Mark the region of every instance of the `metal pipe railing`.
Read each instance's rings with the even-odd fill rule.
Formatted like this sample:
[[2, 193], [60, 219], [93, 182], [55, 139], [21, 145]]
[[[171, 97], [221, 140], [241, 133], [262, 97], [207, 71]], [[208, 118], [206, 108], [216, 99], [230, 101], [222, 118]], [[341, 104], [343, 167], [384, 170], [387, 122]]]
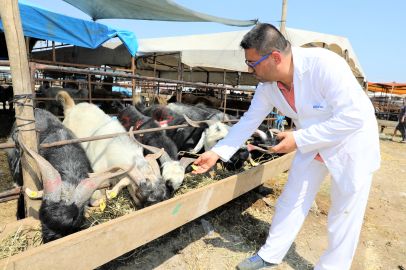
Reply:
[[[137, 75], [127, 74], [121, 74], [112, 72], [108, 72], [92, 70], [87, 70], [75, 68], [66, 67], [62, 67], [49, 65], [40, 64], [36, 63], [35, 68], [39, 70], [46, 70], [63, 71], [73, 73], [79, 73], [96, 75], [115, 76], [119, 77], [135, 79], [142, 80], [146, 80], [160, 82], [172, 83], [176, 84], [189, 85], [206, 88], [211, 88], [229, 90], [249, 92], [255, 92], [255, 90], [239, 88], [227, 87], [221, 86], [209, 85], [201, 83], [196, 83], [178, 80], [174, 80], [166, 79], [151, 77]], [[4, 61], [0, 61], [0, 63], [2, 62]]]
[[[60, 141], [52, 143], [46, 144], [41, 144], [39, 148], [40, 149], [49, 148], [49, 147], [66, 145], [70, 144], [79, 143], [97, 140], [107, 139], [115, 137], [121, 135], [129, 135], [129, 132], [122, 132], [124, 133], [119, 133], [103, 135], [90, 137], [81, 138], [68, 140], [64, 141]], [[157, 128], [133, 131], [134, 134], [140, 134], [157, 131], [167, 130], [180, 128], [191, 127], [191, 126], [186, 124], [184, 125], [180, 125], [172, 126]], [[11, 148], [15, 147], [14, 141], [9, 143], [6, 143], [0, 144], [0, 149]], [[223, 122], [237, 122], [240, 120], [236, 119], [234, 120], [226, 120]], [[266, 118], [263, 120], [276, 120], [276, 118]]]

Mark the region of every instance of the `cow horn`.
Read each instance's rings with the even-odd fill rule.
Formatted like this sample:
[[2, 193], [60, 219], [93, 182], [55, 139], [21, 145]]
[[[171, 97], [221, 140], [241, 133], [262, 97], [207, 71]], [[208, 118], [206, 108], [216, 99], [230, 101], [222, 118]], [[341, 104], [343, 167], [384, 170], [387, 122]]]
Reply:
[[[125, 165], [124, 164], [120, 165], [116, 165], [109, 168], [103, 171], [96, 173], [88, 173], [89, 177], [94, 177], [102, 175], [108, 173], [114, 173], [121, 169], [123, 171], [127, 169], [129, 165]], [[137, 167], [134, 167], [128, 174], [129, 177], [134, 181], [136, 185], [140, 185], [141, 182], [146, 180], [142, 173], [141, 172]]]
[[95, 190], [104, 182], [109, 179], [117, 177], [121, 177], [126, 175], [135, 167], [135, 163], [132, 164], [132, 165], [127, 168], [127, 170], [114, 173], [108, 173], [83, 180], [77, 187], [74, 192], [70, 200], [71, 205], [72, 204], [74, 203], [78, 206], [83, 206], [89, 199]]
[[180, 160], [181, 163], [184, 169], [186, 169], [188, 165], [189, 165], [198, 159], [192, 158], [188, 158], [182, 157]]
[[46, 160], [37, 153], [25, 145], [22, 138], [21, 131], [18, 134], [18, 140], [20, 145], [22, 149], [28, 153], [37, 163], [40, 170], [43, 182], [44, 194], [44, 200], [48, 200], [50, 201], [57, 202], [60, 200], [61, 190], [61, 177], [58, 171]]
[[269, 129], [269, 132], [272, 133], [278, 134], [282, 132], [281, 131], [277, 129]]
[[[270, 151], [254, 145], [249, 144], [249, 145], [244, 146], [248, 149], [249, 153], [250, 152], [254, 150], [256, 150], [263, 153], [267, 154], [271, 154], [274, 153]], [[268, 147], [264, 145], [262, 145], [265, 147]]]
[[158, 163], [157, 164], [156, 157], [155, 159], [152, 155], [148, 155], [145, 157], [150, 166], [151, 166], [154, 173], [158, 178], [160, 178], [162, 177], [161, 174]]
[[[161, 164], [165, 164], [163, 163], [172, 161], [168, 154], [167, 153], [163, 148], [161, 149], [151, 146], [145, 145], [136, 140], [133, 133], [133, 127], [131, 127], [129, 131], [131, 133], [129, 133], [131, 140], [132, 140], [144, 148], [155, 154], [154, 155], [153, 157], [155, 158], [155, 159], [159, 157]], [[164, 151], [161, 153], [162, 149]], [[156, 155], [158, 156], [155, 157], [155, 155]]]
[[210, 126], [216, 123], [216, 121], [211, 120], [195, 121], [194, 121], [190, 119], [184, 114], [185, 115], [183, 115], [185, 119], [189, 124], [190, 125], [194, 127], [201, 127], [201, 123], [202, 125], [203, 123], [209, 126]]

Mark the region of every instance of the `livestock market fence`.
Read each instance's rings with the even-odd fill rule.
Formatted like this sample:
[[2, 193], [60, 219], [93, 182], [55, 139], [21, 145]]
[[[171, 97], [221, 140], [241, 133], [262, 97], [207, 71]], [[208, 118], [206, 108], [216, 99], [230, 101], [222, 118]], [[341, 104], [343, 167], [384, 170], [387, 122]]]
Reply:
[[[208, 89], [216, 89], [220, 91], [224, 91], [224, 104], [221, 108], [223, 111], [223, 123], [230, 122], [237, 122], [240, 120], [225, 120], [225, 111], [228, 110], [240, 111], [242, 110], [231, 109], [227, 109], [227, 90], [237, 90], [241, 91], [254, 92], [253, 90], [248, 89], [234, 88], [210, 85], [201, 83], [197, 83], [166, 79], [147, 77], [136, 75], [101, 71], [97, 70], [85, 69], [48, 65], [40, 63], [31, 62], [30, 65], [31, 71], [31, 75], [35, 75], [35, 70], [54, 71], [79, 74], [93, 75], [112, 76], [114, 75], [118, 77], [131, 79], [136, 81], [138, 85], [147, 85], [148, 88], [156, 82], [161, 83], [161, 85], [170, 85], [176, 93], [179, 100], [181, 100], [182, 94], [181, 88], [185, 85]], [[75, 139], [71, 140], [55, 142], [50, 144], [43, 144], [39, 145], [39, 149], [50, 147], [76, 143], [79, 143], [110, 138], [124, 134], [129, 134], [129, 132], [123, 133], [113, 134]], [[18, 199], [20, 193], [24, 190], [17, 188], [18, 189], [9, 190], [0, 194], [0, 203], [12, 200]], [[152, 129], [134, 131], [133, 134], [138, 134], [164, 130], [188, 127], [188, 125], [179, 125], [177, 126], [156, 128]], [[112, 101], [112, 98], [91, 98], [91, 91], [89, 91], [89, 98], [74, 98], [74, 100], [88, 101], [89, 102], [101, 100], [102, 101]], [[13, 142], [0, 144], [0, 149], [11, 148], [15, 147], [14, 141]], [[9, 61], [0, 61], [0, 65], [9, 65]], [[273, 121], [278, 118], [268, 117], [263, 120]], [[36, 98], [36, 100], [54, 100], [51, 98]], [[96, 82], [88, 81], [89, 88]], [[121, 98], [122, 101], [129, 101], [133, 102], [133, 99], [126, 99]], [[66, 82], [78, 82], [80, 81], [64, 80], [60, 80]], [[50, 80], [48, 79], [37, 79], [33, 77], [32, 80]], [[135, 96], [135, 89], [133, 86], [133, 93]], [[35, 90], [33, 87], [32, 91], [35, 95]]]
[[[31, 266], [40, 269], [93, 269], [170, 231], [224, 204], [261, 184], [284, 171], [288, 170], [295, 154], [291, 153], [239, 174], [224, 179], [220, 181], [176, 197], [102, 224], [79, 232], [21, 253], [0, 261], [0, 269], [26, 269]], [[30, 64], [32, 80], [35, 81], [35, 70], [54, 71], [78, 74], [110, 76], [115, 76], [128, 79], [135, 82], [132, 86], [134, 95], [136, 86], [153, 87], [158, 83], [166, 87], [171, 86], [178, 99], [181, 100], [183, 86], [190, 86], [207, 89], [216, 89], [224, 93], [223, 113], [226, 111], [227, 95], [227, 90], [234, 89], [242, 92], [241, 88], [235, 88], [172, 80], [96, 70], [57, 66], [31, 62]], [[105, 139], [124, 134], [130, 134], [128, 132], [123, 133], [84, 138], [39, 145], [38, 149], [76, 143]], [[0, 239], [6, 236], [10, 231], [18, 229], [22, 225], [38, 226], [39, 221], [30, 217], [8, 224], [5, 230], [0, 233]], [[24, 187], [0, 193], [0, 202], [16, 199], [24, 191]], [[186, 127], [189, 125], [176, 126], [134, 131], [134, 134]], [[92, 98], [89, 90], [89, 98], [75, 99], [92, 102], [99, 100], [109, 101], [113, 99]], [[14, 143], [0, 144], [0, 149], [15, 147]], [[103, 245], [105, 248], [92, 253], [93, 247]], [[223, 116], [223, 122], [235, 122], [239, 120], [226, 120]], [[76, 260], [84, 254], [87, 260]], [[39, 98], [36, 100], [50, 100], [50, 98]], [[122, 98], [121, 100], [133, 102], [133, 100]], [[1, 61], [0, 65], [6, 65], [5, 61]], [[88, 81], [88, 86], [92, 85], [93, 81]], [[276, 120], [271, 117], [264, 120]], [[157, 224], [165, 224], [165, 226], [157, 226]], [[63, 80], [69, 83], [73, 80]], [[252, 90], [243, 90], [251, 93]], [[132, 228], [138, 228], [135, 232]], [[110, 243], [105, 247], [104, 243]], [[119, 237], [121, 241], [116, 241]]]
[[[137, 94], [149, 97], [155, 93], [157, 94], [176, 95], [176, 101], [181, 102], [185, 87], [194, 89], [190, 92], [199, 95], [204, 95], [203, 88], [206, 92], [209, 89], [213, 89], [221, 101], [225, 109], [228, 96], [227, 91], [252, 93], [256, 90], [249, 89], [207, 84], [201, 83], [189, 82], [181, 80], [174, 80], [136, 75], [135, 74], [134, 64], [132, 69], [126, 69], [76, 64], [39, 60], [35, 60], [29, 63], [32, 80], [32, 93], [36, 95], [36, 102], [55, 100], [52, 98], [39, 96], [35, 89], [35, 82], [41, 82], [48, 81], [52, 85], [60, 86], [64, 83], [70, 83], [79, 85], [90, 89], [88, 98], [74, 98], [74, 100], [85, 101], [92, 103], [110, 102], [116, 99], [127, 103], [134, 102], [132, 98], [116, 96], [109, 95], [105, 97], [100, 97], [100, 94], [95, 92], [96, 86], [107, 87], [111, 87], [116, 86], [126, 88], [131, 88], [131, 97], [133, 97]], [[94, 76], [99, 76], [116, 78], [117, 83], [102, 81]], [[65, 79], [55, 79], [46, 78], [46, 72], [58, 73], [58, 76]], [[86, 81], [78, 80], [66, 79], [72, 77], [73, 74], [78, 77], [85, 75]], [[9, 61], [0, 61], [0, 66], [9, 66]], [[42, 78], [36, 76], [37, 73], [43, 74]], [[245, 110], [237, 110], [241, 113]], [[231, 95], [234, 99], [236, 95]], [[107, 112], [111, 115], [116, 115], [111, 113]], [[112, 70], [110, 71], [102, 71], [104, 70]]]

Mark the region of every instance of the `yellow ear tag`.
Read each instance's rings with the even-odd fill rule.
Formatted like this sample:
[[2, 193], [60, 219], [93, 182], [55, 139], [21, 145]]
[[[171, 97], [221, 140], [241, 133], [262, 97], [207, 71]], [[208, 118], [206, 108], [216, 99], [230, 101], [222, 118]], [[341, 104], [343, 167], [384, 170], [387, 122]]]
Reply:
[[194, 165], [192, 165], [190, 166], [194, 169], [193, 170], [197, 171], [198, 170], [198, 166]]
[[105, 202], [101, 199], [99, 201], [99, 207], [102, 212], [103, 212], [106, 206]]
[[29, 196], [32, 198], [35, 198], [38, 194], [39, 193], [32, 191], [34, 192], [31, 192]]
[[246, 143], [247, 145], [251, 143], [249, 142], [248, 140]]
[[251, 159], [250, 162], [252, 166], [256, 166], [255, 162], [253, 162], [255, 161]]
[[115, 198], [117, 196], [115, 192], [111, 192], [109, 195], [111, 199], [112, 197], [112, 199]]

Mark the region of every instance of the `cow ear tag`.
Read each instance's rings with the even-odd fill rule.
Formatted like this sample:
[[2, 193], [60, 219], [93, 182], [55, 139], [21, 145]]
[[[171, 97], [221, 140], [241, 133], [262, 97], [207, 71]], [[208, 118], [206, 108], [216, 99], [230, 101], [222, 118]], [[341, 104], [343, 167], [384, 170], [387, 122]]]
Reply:
[[99, 201], [100, 206], [99, 204], [99, 207], [102, 212], [103, 212], [106, 207], [106, 206], [105, 202], [101, 199]]

